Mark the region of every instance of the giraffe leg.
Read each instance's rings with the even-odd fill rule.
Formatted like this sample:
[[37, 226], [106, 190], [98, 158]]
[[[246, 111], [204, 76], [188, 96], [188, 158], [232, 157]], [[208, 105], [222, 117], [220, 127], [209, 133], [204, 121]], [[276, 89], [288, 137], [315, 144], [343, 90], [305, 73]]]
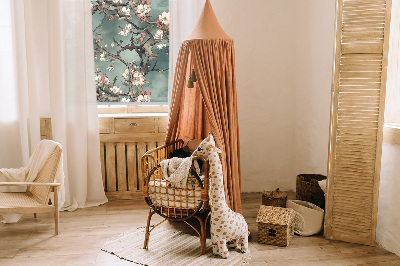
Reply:
[[236, 239], [232, 239], [231, 241], [227, 242], [227, 244], [229, 249], [233, 249], [237, 248], [238, 242]]
[[213, 242], [212, 245], [212, 250], [214, 255], [218, 255], [218, 246], [216, 242]]
[[226, 242], [221, 240], [217, 242], [218, 250], [218, 255], [219, 255], [223, 258], [228, 258], [229, 256], [229, 252], [227, 247]]
[[243, 253], [246, 253], [248, 250], [248, 236], [246, 235], [238, 239], [238, 246]]

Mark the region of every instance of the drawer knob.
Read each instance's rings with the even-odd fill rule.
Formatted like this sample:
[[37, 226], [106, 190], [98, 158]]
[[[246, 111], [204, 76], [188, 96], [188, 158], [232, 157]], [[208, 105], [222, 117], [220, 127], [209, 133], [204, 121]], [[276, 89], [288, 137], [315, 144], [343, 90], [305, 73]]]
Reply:
[[138, 126], [138, 124], [136, 123], [130, 123], [129, 126]]

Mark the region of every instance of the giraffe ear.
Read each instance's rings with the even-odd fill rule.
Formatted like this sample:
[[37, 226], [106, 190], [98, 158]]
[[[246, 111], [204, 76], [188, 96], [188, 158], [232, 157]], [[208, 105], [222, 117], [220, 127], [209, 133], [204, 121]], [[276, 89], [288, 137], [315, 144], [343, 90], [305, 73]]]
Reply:
[[217, 153], [222, 154], [222, 151], [220, 149], [213, 145], [210, 145], [212, 149], [214, 149]]

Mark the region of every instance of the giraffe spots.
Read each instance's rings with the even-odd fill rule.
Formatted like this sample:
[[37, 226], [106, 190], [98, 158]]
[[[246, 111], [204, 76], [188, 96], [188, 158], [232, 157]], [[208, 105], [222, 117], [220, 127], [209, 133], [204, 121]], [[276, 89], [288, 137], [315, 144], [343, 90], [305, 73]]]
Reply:
[[226, 244], [227, 240], [240, 242], [240, 248], [242, 252], [248, 249], [248, 243], [241, 240], [242, 239], [247, 239], [248, 233], [247, 224], [241, 215], [234, 212], [226, 205], [225, 198], [222, 167], [219, 157], [215, 148], [215, 142], [211, 134], [199, 145], [202, 149], [201, 153], [197, 151], [197, 154], [201, 154], [209, 159], [210, 187], [211, 192], [210, 194], [212, 210], [211, 229], [211, 237], [213, 245], [212, 249], [214, 254], [220, 255], [224, 258], [227, 258], [229, 254]]

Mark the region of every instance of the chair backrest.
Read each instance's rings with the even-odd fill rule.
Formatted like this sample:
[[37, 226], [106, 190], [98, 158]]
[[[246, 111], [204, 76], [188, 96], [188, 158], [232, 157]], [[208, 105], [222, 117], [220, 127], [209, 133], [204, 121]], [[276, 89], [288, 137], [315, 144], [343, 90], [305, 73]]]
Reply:
[[[56, 173], [60, 162], [62, 151], [58, 145], [54, 150], [49, 157], [33, 182], [44, 183], [50, 183], [54, 182]], [[38, 202], [42, 204], [48, 204], [51, 188], [50, 186], [28, 186], [26, 193], [33, 198]]]

